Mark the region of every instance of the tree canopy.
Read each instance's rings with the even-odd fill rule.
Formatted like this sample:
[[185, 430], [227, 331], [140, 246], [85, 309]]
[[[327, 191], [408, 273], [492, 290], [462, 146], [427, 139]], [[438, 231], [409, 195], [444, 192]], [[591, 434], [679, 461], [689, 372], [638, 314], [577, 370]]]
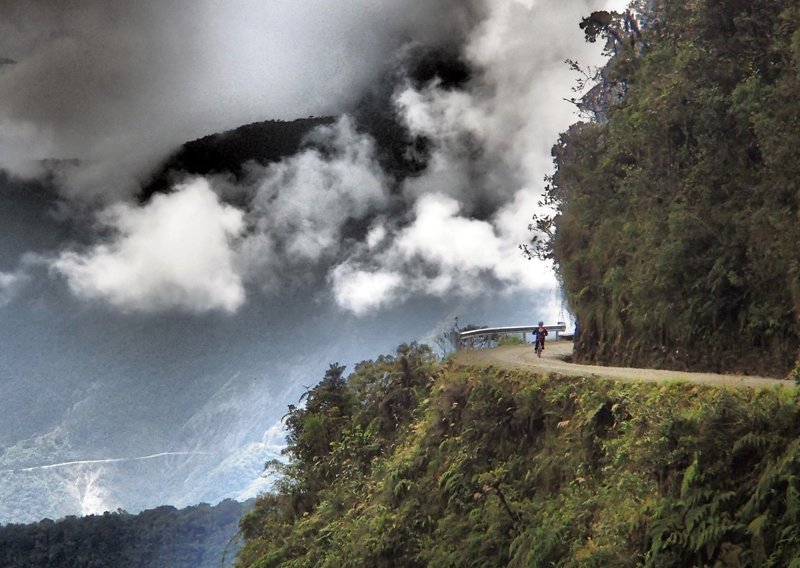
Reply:
[[83, 517], [70, 516], [58, 521], [48, 519], [29, 525], [12, 524], [0, 527], [0, 565], [6, 568], [64, 568], [146, 566], [150, 568], [217, 568], [230, 565], [240, 543], [236, 538], [238, 521], [253, 504], [226, 500], [215, 506], [203, 504], [179, 510], [171, 506], [163, 506], [134, 515], [121, 511]]

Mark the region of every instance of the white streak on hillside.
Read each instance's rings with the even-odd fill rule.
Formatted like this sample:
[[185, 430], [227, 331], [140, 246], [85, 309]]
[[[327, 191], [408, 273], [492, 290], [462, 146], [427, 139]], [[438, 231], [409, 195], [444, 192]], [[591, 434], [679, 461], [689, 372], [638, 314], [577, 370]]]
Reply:
[[200, 455], [213, 455], [207, 452], [162, 452], [156, 454], [134, 457], [97, 459], [87, 460], [77, 460], [29, 467], [9, 470], [3, 470], [7, 473], [30, 472], [86, 465], [94, 465], [153, 460], [166, 457]]

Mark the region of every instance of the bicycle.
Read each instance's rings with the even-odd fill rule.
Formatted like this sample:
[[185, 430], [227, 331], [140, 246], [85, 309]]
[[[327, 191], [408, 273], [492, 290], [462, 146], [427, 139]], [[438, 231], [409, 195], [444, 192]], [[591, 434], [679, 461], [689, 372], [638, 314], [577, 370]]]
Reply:
[[541, 357], [541, 353], [544, 347], [543, 346], [543, 341], [539, 339], [535, 339], [535, 351], [538, 357]]

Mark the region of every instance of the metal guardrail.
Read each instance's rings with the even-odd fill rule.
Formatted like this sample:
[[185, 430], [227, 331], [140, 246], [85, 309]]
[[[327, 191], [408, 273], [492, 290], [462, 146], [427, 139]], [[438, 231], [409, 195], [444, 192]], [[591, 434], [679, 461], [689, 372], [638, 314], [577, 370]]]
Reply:
[[[465, 346], [466, 340], [473, 339], [477, 339], [485, 336], [484, 341], [488, 341], [502, 335], [519, 334], [523, 334], [523, 341], [527, 342], [527, 334], [532, 333], [539, 325], [528, 325], [526, 326], [512, 326], [485, 328], [457, 332], [457, 344], [459, 349]], [[559, 322], [555, 325], [549, 325], [543, 326], [550, 332], [556, 332], [555, 339], [558, 339], [558, 333], [566, 331], [566, 322]]]

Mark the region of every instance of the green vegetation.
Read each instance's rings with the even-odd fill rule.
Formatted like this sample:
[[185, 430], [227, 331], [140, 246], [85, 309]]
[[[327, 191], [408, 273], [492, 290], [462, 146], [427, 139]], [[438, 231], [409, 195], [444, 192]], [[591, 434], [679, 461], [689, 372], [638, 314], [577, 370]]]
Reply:
[[596, 13], [582, 23], [589, 40], [603, 38], [612, 57], [600, 74], [601, 84], [576, 104], [594, 119], [573, 125], [553, 148], [556, 170], [547, 189], [546, 200], [557, 212], [552, 219], [538, 219], [538, 227], [552, 236], [538, 252], [554, 257], [568, 301], [580, 324], [576, 355], [597, 362], [781, 374], [789, 372], [797, 358], [800, 341], [800, 265], [797, 254], [800, 229], [800, 6], [795, 0], [639, 0], [632, 20], [620, 14]]
[[342, 366], [333, 364], [321, 383], [307, 392], [305, 408], [290, 407], [287, 417], [289, 462], [281, 466], [285, 475], [276, 493], [262, 496], [240, 525], [246, 541], [238, 557], [238, 567], [383, 566], [787, 566], [800, 554], [800, 411], [800, 393], [791, 387], [780, 390], [721, 389], [681, 383], [622, 383], [437, 364], [426, 346], [405, 345], [393, 356], [362, 363], [345, 379]]
[[[127, 567], [170, 568], [218, 568], [229, 565], [240, 543], [235, 538], [238, 520], [253, 505], [227, 500], [215, 506], [204, 504], [179, 510], [166, 506], [132, 515], [121, 511], [79, 518], [71, 516], [56, 522], [49, 519], [34, 524], [24, 525], [12, 524], [0, 527], [0, 566], [7, 568]], [[224, 555], [229, 560], [223, 564]]]

